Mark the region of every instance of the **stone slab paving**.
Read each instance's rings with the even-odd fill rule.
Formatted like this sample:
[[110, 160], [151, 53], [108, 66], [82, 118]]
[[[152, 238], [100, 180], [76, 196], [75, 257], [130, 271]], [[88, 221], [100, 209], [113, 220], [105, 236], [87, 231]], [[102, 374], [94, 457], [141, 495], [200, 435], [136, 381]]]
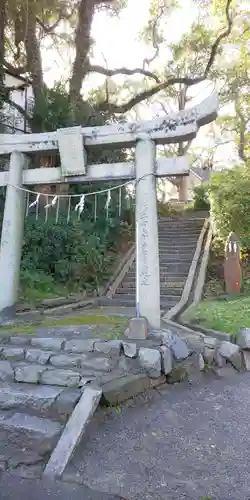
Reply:
[[250, 402], [250, 373], [236, 375], [232, 379], [212, 380], [209, 384], [179, 385], [156, 394], [148, 401], [139, 401], [129, 408], [123, 408], [118, 412], [114, 411], [102, 421], [93, 422], [86, 442], [80, 444], [64, 476], [65, 481], [82, 483], [96, 490], [120, 495], [125, 499], [136, 500], [248, 500], [250, 496], [250, 441], [249, 424]]

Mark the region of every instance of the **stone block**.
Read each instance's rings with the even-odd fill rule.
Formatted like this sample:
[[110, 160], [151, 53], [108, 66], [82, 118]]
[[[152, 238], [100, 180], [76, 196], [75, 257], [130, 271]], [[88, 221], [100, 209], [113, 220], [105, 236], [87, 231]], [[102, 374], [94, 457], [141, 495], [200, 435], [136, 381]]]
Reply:
[[111, 405], [115, 406], [125, 401], [134, 397], [138, 394], [142, 393], [154, 387], [162, 385], [166, 382], [166, 378], [162, 375], [158, 378], [154, 379], [150, 379], [148, 375], [144, 373], [138, 374], [129, 374], [119, 378], [115, 378], [106, 383], [102, 386], [103, 394], [101, 404], [106, 405]]
[[214, 363], [218, 368], [222, 368], [224, 367], [226, 363], [226, 359], [221, 355], [218, 348], [214, 350]]
[[186, 365], [181, 363], [178, 363], [178, 364], [174, 366], [170, 373], [167, 377], [167, 382], [170, 384], [172, 384], [183, 381], [186, 379], [188, 379], [189, 373], [188, 369]]
[[41, 456], [45, 455], [53, 449], [61, 432], [61, 424], [47, 419], [28, 415], [24, 413], [15, 413], [0, 423], [0, 430], [8, 430], [8, 439], [12, 444], [16, 444], [21, 449], [38, 451]]
[[41, 411], [46, 410], [53, 404], [63, 390], [57, 388], [38, 385], [31, 386], [23, 384], [14, 384], [10, 385], [6, 385], [0, 388], [0, 408], [3, 410], [11, 410], [17, 408], [20, 410], [30, 409], [41, 412]]
[[132, 343], [123, 341], [122, 344], [124, 353], [126, 357], [132, 358], [136, 358], [137, 356], [137, 347], [136, 343]]
[[161, 374], [161, 355], [159, 351], [154, 349], [146, 348], [143, 347], [139, 349], [139, 361], [142, 368], [147, 372], [150, 377], [155, 378], [159, 377]]
[[187, 358], [191, 352], [186, 343], [186, 342], [181, 339], [177, 336], [175, 336], [175, 340], [173, 344], [171, 345], [171, 349], [176, 360], [183, 360]]
[[160, 350], [161, 354], [162, 368], [162, 372], [166, 375], [167, 375], [172, 371], [173, 365], [172, 354], [171, 350], [167, 347], [165, 346], [161, 346]]
[[230, 342], [226, 341], [223, 341], [219, 347], [218, 350], [219, 354], [228, 361], [239, 371], [242, 369], [242, 360], [239, 346]]
[[200, 378], [200, 373], [199, 358], [197, 354], [195, 353], [184, 360], [178, 361], [174, 366], [170, 373], [167, 377], [167, 382], [172, 384], [173, 383], [180, 382], [184, 380], [188, 380], [191, 383], [196, 380]]
[[34, 383], [36, 384], [40, 382], [40, 378], [41, 374], [47, 369], [44, 366], [40, 365], [34, 365], [31, 364], [27, 365], [21, 365], [17, 367], [14, 369], [15, 373], [15, 381], [18, 382]]
[[23, 348], [17, 347], [7, 347], [3, 349], [1, 355], [4, 359], [12, 361], [20, 361], [24, 359], [24, 354], [25, 352]]
[[214, 349], [215, 349], [218, 343], [218, 339], [217, 339], [213, 337], [204, 337], [204, 345], [209, 348]]
[[121, 351], [122, 344], [120, 340], [109, 340], [111, 341], [101, 342], [95, 342], [94, 347], [94, 351], [104, 354], [111, 357], [120, 355]]
[[246, 350], [250, 350], [250, 328], [242, 328], [237, 336], [237, 343], [241, 348]]
[[72, 367], [76, 367], [80, 368], [81, 367], [83, 362], [87, 359], [87, 355], [81, 354], [77, 355], [73, 355], [69, 354], [70, 355], [64, 354], [60, 354], [62, 355], [57, 355], [51, 356], [50, 361], [51, 364], [56, 367], [67, 367], [71, 368]]
[[176, 360], [179, 360], [186, 359], [189, 355], [191, 351], [189, 349], [185, 341], [178, 337], [178, 335], [174, 333], [169, 330], [164, 330], [161, 335], [161, 344], [171, 349], [174, 356]]
[[239, 352], [239, 346], [230, 342], [226, 341], [223, 341], [218, 348], [218, 353], [219, 351], [220, 355], [229, 360], [230, 360], [231, 356]]
[[25, 346], [29, 345], [31, 339], [29, 334], [29, 337], [28, 335], [26, 336], [21, 335], [19, 336], [14, 336], [10, 337], [10, 343], [16, 346]]
[[128, 338], [135, 339], [146, 339], [148, 336], [148, 322], [146, 318], [142, 317], [138, 318], [132, 318], [129, 322], [129, 326], [125, 333]]
[[80, 374], [71, 370], [53, 369], [47, 369], [41, 376], [41, 383], [50, 385], [54, 385], [68, 387], [79, 387], [81, 376], [80, 378]]
[[198, 358], [199, 363], [199, 367], [200, 371], [204, 371], [205, 369], [205, 364], [203, 356], [200, 352]]
[[[72, 413], [81, 396], [81, 390], [77, 388], [78, 389], [72, 388], [68, 388], [61, 390], [53, 406], [53, 412], [57, 419], [65, 423], [69, 417]], [[52, 388], [47, 387], [51, 390]]]
[[250, 352], [246, 350], [243, 350], [242, 353], [243, 365], [245, 369], [245, 370], [250, 371]]
[[112, 358], [98, 357], [94, 357], [92, 358], [87, 358], [86, 360], [82, 361], [81, 365], [83, 369], [85, 368], [89, 369], [93, 372], [98, 371], [103, 371], [108, 372], [115, 368], [115, 360], [111, 359]]
[[0, 381], [3, 382], [1, 381], [13, 380], [14, 378], [14, 372], [11, 365], [9, 361], [0, 361]]
[[64, 343], [65, 339], [57, 338], [44, 338], [36, 337], [31, 339], [31, 345], [35, 347], [38, 347], [42, 349], [47, 349], [52, 351], [56, 351], [61, 350]]
[[64, 350], [73, 353], [78, 353], [93, 352], [94, 348], [94, 343], [100, 339], [73, 339], [65, 342]]
[[25, 360], [31, 363], [37, 363], [43, 365], [44, 365], [49, 362], [50, 357], [53, 355], [53, 352], [48, 351], [44, 351], [40, 349], [27, 349], [26, 351]]
[[205, 362], [210, 365], [213, 363], [215, 353], [215, 349], [212, 349], [206, 346], [205, 346], [203, 350], [203, 357]]

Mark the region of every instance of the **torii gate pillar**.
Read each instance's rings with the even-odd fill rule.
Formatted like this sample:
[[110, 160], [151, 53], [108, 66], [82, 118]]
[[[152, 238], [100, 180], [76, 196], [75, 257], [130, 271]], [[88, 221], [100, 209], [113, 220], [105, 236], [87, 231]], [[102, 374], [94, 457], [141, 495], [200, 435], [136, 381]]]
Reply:
[[155, 167], [156, 163], [156, 148], [154, 142], [146, 136], [137, 140], [136, 147], [136, 247], [136, 306], [140, 316], [146, 317], [150, 325], [156, 329], [160, 328], [160, 281], [159, 260], [158, 237], [157, 205]]
[[24, 203], [25, 195], [24, 191], [17, 189], [13, 186], [22, 186], [22, 180], [23, 172], [26, 162], [26, 158], [22, 153], [16, 152], [12, 152], [10, 159], [9, 175], [6, 195], [2, 231], [0, 254], [0, 275], [1, 279], [0, 290], [0, 310], [2, 314], [8, 314], [12, 312], [18, 299], [21, 252], [23, 239], [24, 217]]

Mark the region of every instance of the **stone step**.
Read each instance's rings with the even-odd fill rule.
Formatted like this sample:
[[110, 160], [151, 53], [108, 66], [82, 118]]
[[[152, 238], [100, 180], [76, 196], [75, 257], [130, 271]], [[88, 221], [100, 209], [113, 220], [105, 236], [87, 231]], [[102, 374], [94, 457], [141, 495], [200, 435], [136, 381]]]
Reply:
[[203, 224], [198, 224], [190, 223], [186, 222], [185, 224], [171, 224], [163, 222], [158, 222], [158, 231], [170, 230], [171, 231], [180, 231], [187, 232], [190, 228], [190, 230], [198, 232], [199, 231], [202, 229]]
[[[99, 339], [82, 339], [78, 338], [67, 340], [60, 338], [51, 338], [31, 337], [30, 342], [27, 336], [9, 337], [9, 344], [0, 345], [0, 382], [14, 383], [13, 382], [75, 388], [81, 388], [94, 381], [99, 384], [104, 375], [118, 367], [118, 359], [121, 349], [121, 345], [120, 341], [114, 341], [111, 346], [104, 341]], [[23, 341], [22, 345], [19, 344]]]
[[193, 255], [189, 256], [190, 255], [171, 255], [167, 254], [165, 255], [161, 255], [160, 258], [160, 266], [164, 266], [164, 265], [168, 266], [169, 265], [178, 263], [182, 264], [183, 263], [187, 263], [191, 264]]
[[[168, 270], [165, 269], [163, 272], [161, 267], [160, 272], [160, 279], [161, 283], [165, 283], [167, 281], [166, 280], [170, 279], [174, 281], [181, 280], [185, 282], [187, 278], [188, 274], [189, 268], [187, 270], [179, 272], [171, 273], [173, 274], [168, 273]], [[132, 270], [128, 272], [125, 276], [124, 281], [136, 282], [136, 272]]]
[[[187, 262], [177, 263], [179, 262], [165, 264], [167, 263], [160, 263], [160, 272], [161, 276], [171, 276], [169, 275], [180, 276], [180, 275], [183, 277], [187, 275], [191, 264], [191, 261]], [[136, 271], [135, 266], [132, 266], [126, 275], [127, 276], [132, 276], [132, 274], [134, 278]]]
[[[125, 307], [135, 307], [135, 298], [136, 297], [132, 298], [129, 296], [115, 296], [111, 298], [105, 297], [100, 297], [97, 302], [100, 306]], [[161, 298], [161, 305], [164, 309], [165, 310], [172, 308], [175, 303], [169, 303], [165, 301], [165, 300]]]
[[12, 411], [17, 410], [22, 413], [28, 413], [31, 415], [43, 417], [62, 422], [66, 422], [80, 398], [81, 394], [81, 389], [73, 389], [56, 386], [35, 385], [26, 383], [5, 383], [0, 384], [0, 411]]
[[196, 234], [193, 234], [189, 232], [186, 236], [182, 234], [178, 233], [179, 234], [174, 234], [170, 232], [166, 232], [166, 233], [158, 235], [158, 240], [159, 244], [164, 243], [170, 243], [172, 242], [176, 244], [191, 244], [195, 245], [198, 239], [199, 238], [200, 232]]
[[30, 459], [32, 464], [40, 461], [46, 458], [50, 454], [57, 443], [63, 428], [62, 424], [58, 422], [26, 413], [5, 410], [0, 412], [0, 442], [5, 445], [1, 447], [1, 462], [3, 458], [7, 461], [12, 460], [12, 465], [14, 468], [15, 462], [20, 463], [28, 464]]
[[[180, 294], [178, 290], [177, 293], [173, 293], [171, 292], [173, 291], [168, 288], [161, 289], [161, 296], [167, 297], [169, 301], [178, 299], [179, 295], [181, 295], [181, 292]], [[125, 288], [123, 287], [119, 287], [116, 291], [115, 295], [133, 295], [135, 292], [135, 287], [133, 288], [128, 288], [130, 287]]]
[[[184, 279], [181, 281], [176, 282], [167, 280], [161, 280], [161, 290], [167, 290], [171, 289], [173, 293], [174, 289], [175, 290], [177, 291], [182, 290], [185, 284], [186, 280]], [[124, 279], [121, 286], [124, 288], [133, 288], [135, 289], [136, 284], [135, 280], [132, 280]]]
[[202, 220], [198, 221], [190, 220], [176, 221], [162, 220], [158, 220], [158, 227], [161, 228], [162, 228], [166, 227], [176, 229], [174, 228], [181, 229], [185, 229], [190, 227], [194, 229], [201, 229], [204, 223], [204, 221]]
[[182, 246], [178, 244], [174, 247], [167, 243], [166, 242], [159, 245], [159, 253], [160, 257], [163, 253], [174, 254], [183, 254], [187, 255], [191, 254], [195, 251], [197, 244], [197, 240], [195, 240], [195, 243], [190, 245], [186, 244], [182, 244], [184, 245]]
[[[181, 296], [182, 290], [173, 290], [169, 288], [162, 288], [161, 286], [161, 296], [167, 297], [167, 299], [171, 301], [172, 300], [178, 299]], [[122, 286], [116, 290], [115, 295], [135, 295], [136, 291], [135, 285], [132, 289], [132, 287], [128, 287]]]

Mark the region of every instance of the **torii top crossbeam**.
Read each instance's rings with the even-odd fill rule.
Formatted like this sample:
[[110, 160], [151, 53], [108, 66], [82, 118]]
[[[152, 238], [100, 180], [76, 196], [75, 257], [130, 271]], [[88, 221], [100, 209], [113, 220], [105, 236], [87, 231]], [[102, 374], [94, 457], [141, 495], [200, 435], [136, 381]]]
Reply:
[[[120, 146], [128, 147], [133, 146], [138, 138], [144, 133], [157, 144], [176, 143], [192, 139], [196, 136], [199, 127], [209, 123], [217, 117], [218, 105], [219, 103], [217, 94], [213, 94], [195, 107], [149, 121], [119, 123], [114, 125], [107, 125], [103, 126], [79, 128], [85, 146], [100, 146], [105, 145], [117, 148]], [[39, 151], [51, 151], [59, 149], [58, 138], [58, 131], [45, 133], [17, 135], [0, 134], [0, 155], [5, 154], [9, 154], [14, 151], [29, 153], [35, 153]], [[71, 129], [66, 129], [69, 134], [75, 127]]]

